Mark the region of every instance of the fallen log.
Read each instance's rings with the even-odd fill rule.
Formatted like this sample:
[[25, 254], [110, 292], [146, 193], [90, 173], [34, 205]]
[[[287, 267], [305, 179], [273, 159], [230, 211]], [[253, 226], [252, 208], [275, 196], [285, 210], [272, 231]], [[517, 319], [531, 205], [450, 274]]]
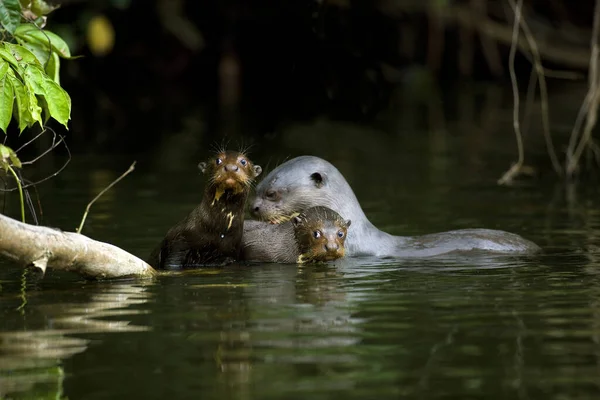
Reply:
[[0, 214], [0, 255], [18, 263], [25, 267], [34, 266], [45, 273], [47, 267], [54, 269], [75, 272], [88, 279], [106, 279], [128, 277], [152, 277], [157, 273], [149, 264], [135, 256], [113, 245], [91, 239], [81, 234], [72, 232], [65, 232], [47, 227], [26, 224]]

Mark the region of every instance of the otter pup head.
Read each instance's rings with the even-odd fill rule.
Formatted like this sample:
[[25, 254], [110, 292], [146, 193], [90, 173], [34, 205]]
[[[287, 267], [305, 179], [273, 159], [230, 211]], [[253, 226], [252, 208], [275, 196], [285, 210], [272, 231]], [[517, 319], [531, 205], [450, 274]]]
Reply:
[[219, 151], [212, 159], [198, 164], [199, 169], [208, 177], [208, 182], [209, 186], [215, 189], [215, 200], [219, 199], [223, 193], [228, 192], [235, 194], [240, 194], [248, 191], [254, 180], [262, 172], [262, 168], [258, 165], [254, 165], [243, 152], [227, 151]]
[[[325, 160], [311, 156], [301, 156], [288, 161], [280, 165], [268, 174], [266, 178], [256, 186], [256, 197], [251, 205], [251, 212], [256, 218], [273, 223], [282, 223], [310, 207], [323, 206], [336, 210], [340, 210], [338, 200], [343, 197], [339, 191], [341, 184], [348, 186], [337, 169]], [[339, 183], [337, 189], [331, 184], [333, 180]]]
[[319, 206], [309, 208], [304, 212], [292, 218], [292, 223], [294, 227], [294, 233], [300, 255], [297, 261], [298, 263], [319, 262], [330, 261], [343, 257], [345, 252], [344, 244], [348, 229], [351, 223], [351, 220], [345, 220], [336, 212], [326, 207]]

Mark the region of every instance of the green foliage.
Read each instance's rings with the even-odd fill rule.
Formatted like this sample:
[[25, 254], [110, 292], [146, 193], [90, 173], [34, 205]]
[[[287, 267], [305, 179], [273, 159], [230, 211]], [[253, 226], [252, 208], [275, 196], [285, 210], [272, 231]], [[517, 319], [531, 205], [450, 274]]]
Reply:
[[[60, 69], [60, 58], [71, 58], [69, 47], [61, 37], [52, 32], [41, 28], [44, 21], [42, 16], [52, 11], [56, 7], [48, 5], [44, 0], [0, 0], [0, 19], [2, 36], [7, 40], [0, 42], [0, 127], [5, 133], [12, 118], [17, 121], [20, 132], [38, 123], [42, 126], [50, 117], [67, 127], [71, 111], [71, 100], [68, 94], [60, 85], [59, 75]], [[36, 22], [29, 22], [24, 19], [24, 15]]]
[[21, 6], [18, 0], [0, 0], [0, 22], [4, 28], [11, 34], [15, 31], [17, 27], [20, 23], [21, 17]]

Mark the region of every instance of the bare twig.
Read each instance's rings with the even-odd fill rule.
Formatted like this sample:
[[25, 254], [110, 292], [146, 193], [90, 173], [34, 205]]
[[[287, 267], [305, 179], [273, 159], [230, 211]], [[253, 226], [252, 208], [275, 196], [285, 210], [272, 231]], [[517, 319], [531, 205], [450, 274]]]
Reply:
[[88, 203], [80, 224], [76, 231], [77, 233], [81, 233], [84, 224], [87, 216], [91, 207], [94, 202], [117, 183], [134, 170], [136, 162], [134, 161], [127, 171], [126, 171], [114, 181], [104, 189], [93, 199]]
[[502, 177], [498, 180], [498, 184], [510, 184], [514, 178], [516, 176], [520, 173], [524, 160], [524, 152], [522, 140], [522, 135], [520, 130], [519, 113], [519, 94], [514, 62], [516, 54], [521, 16], [522, 6], [523, 0], [518, 0], [518, 3], [515, 9], [514, 15], [513, 32], [512, 34], [513, 38], [511, 45], [509, 56], [509, 70], [513, 95], [513, 126], [515, 133], [517, 143], [518, 157], [517, 162], [513, 164], [509, 170], [504, 173]]
[[[531, 32], [527, 23], [524, 18], [520, 18], [519, 22], [525, 36], [533, 57], [533, 62], [537, 75], [537, 79], [539, 83], [541, 105], [542, 121], [543, 131], [548, 153], [555, 171], [560, 177], [562, 174], [562, 169], [557, 157], [551, 137], [550, 128], [547, 89], [545, 77], [537, 44]], [[511, 7], [515, 13], [517, 12], [516, 8], [517, 6], [514, 0], [508, 0]]]
[[567, 162], [566, 173], [571, 176], [576, 170], [582, 153], [585, 147], [589, 142], [591, 138], [591, 134], [597, 120], [597, 112], [600, 99], [600, 82], [598, 74], [598, 58], [600, 54], [600, 49], [598, 45], [598, 41], [600, 34], [600, 0], [596, 0], [595, 4], [592, 36], [590, 45], [591, 49], [591, 54], [589, 62], [589, 76], [588, 81], [589, 87], [584, 104], [588, 102], [586, 122], [583, 133], [578, 145]]
[[[64, 170], [69, 163], [71, 159], [71, 155], [70, 150], [64, 139], [64, 137], [60, 136], [61, 139], [50, 147], [51, 150], [63, 142], [66, 152], [67, 150], [68, 157], [64, 164], [56, 171], [50, 175], [43, 178], [38, 181], [33, 182], [29, 182], [28, 184], [22, 186], [23, 189], [39, 184], [48, 180], [56, 176]], [[11, 188], [4, 188], [0, 189], [0, 191], [11, 192], [18, 189], [16, 186]], [[38, 156], [33, 160], [22, 162], [22, 164], [27, 165], [32, 163], [39, 159], [42, 156]], [[48, 151], [44, 152], [45, 155]]]

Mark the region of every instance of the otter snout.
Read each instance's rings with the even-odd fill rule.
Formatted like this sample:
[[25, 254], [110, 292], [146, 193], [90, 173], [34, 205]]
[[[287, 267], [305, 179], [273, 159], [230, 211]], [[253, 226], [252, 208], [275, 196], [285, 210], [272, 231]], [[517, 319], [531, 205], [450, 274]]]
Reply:
[[333, 252], [338, 251], [340, 246], [339, 245], [337, 242], [329, 242], [325, 244], [324, 247], [327, 252]]
[[224, 167], [224, 170], [228, 172], [235, 172], [239, 171], [239, 167], [235, 164], [230, 164], [232, 163], [228, 164], [227, 163]]

